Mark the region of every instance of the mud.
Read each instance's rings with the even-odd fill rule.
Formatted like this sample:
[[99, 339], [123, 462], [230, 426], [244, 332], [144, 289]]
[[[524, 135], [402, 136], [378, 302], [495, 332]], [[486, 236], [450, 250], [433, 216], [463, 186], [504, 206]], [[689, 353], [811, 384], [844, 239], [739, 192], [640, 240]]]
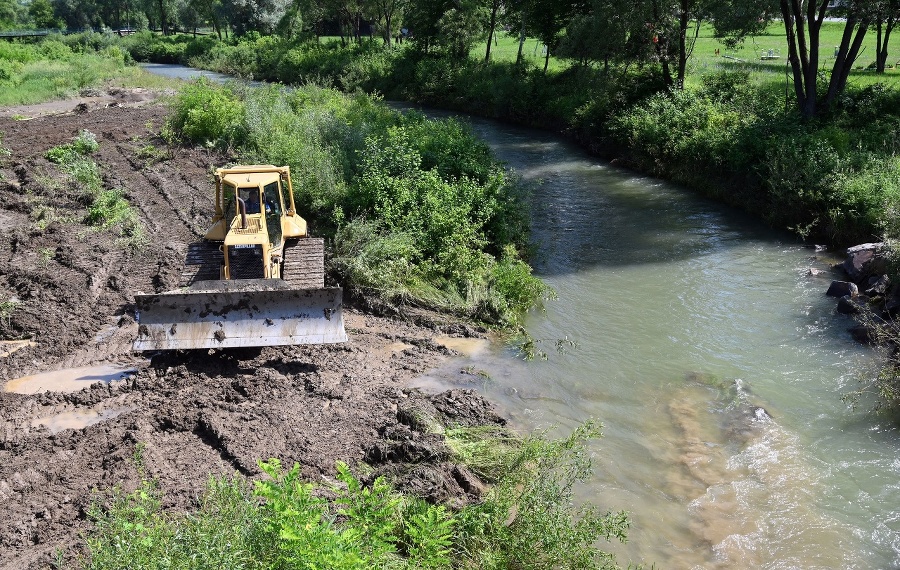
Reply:
[[[212, 211], [211, 171], [232, 158], [206, 149], [172, 148], [156, 137], [168, 110], [142, 93], [119, 98], [140, 104], [131, 105], [73, 101], [43, 107], [41, 112], [21, 108], [0, 115], [2, 146], [9, 150], [0, 166], [0, 302], [13, 309], [0, 320], [0, 341], [28, 341], [0, 344], [0, 386], [15, 379], [61, 369], [94, 366], [134, 367], [122, 381], [96, 383], [74, 392], [48, 391], [32, 394], [0, 393], [0, 569], [46, 568], [60, 551], [70, 562], [83, 551], [83, 540], [91, 528], [86, 512], [97, 491], [117, 486], [134, 490], [143, 476], [157, 479], [164, 492], [164, 509], [187, 510], [194, 506], [210, 475], [261, 476], [256, 460], [277, 457], [287, 464], [300, 462], [304, 476], [316, 481], [334, 474], [335, 461], [367, 462], [405, 489], [429, 498], [460, 504], [477, 497], [484, 485], [464, 467], [453, 463], [444, 443], [418, 410], [444, 424], [504, 423], [487, 402], [471, 391], [458, 390], [432, 397], [405, 387], [408, 382], [456, 353], [435, 339], [478, 332], [418, 311], [413, 319], [384, 318], [350, 307], [344, 310], [349, 341], [345, 344], [160, 353], [149, 360], [130, 351], [137, 329], [134, 320], [134, 294], [168, 291], [178, 283], [187, 247], [203, 233]], [[122, 190], [138, 212], [151, 245], [131, 250], [113, 233], [84, 226], [85, 206], [79, 187], [67, 182], [43, 155], [51, 147], [71, 141], [82, 128], [95, 133], [101, 145], [95, 156], [107, 188]]]

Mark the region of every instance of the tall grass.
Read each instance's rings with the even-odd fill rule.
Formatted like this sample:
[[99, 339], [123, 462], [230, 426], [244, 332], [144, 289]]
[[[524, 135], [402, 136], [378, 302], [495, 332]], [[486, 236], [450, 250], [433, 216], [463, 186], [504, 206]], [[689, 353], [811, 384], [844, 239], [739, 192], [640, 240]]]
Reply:
[[5, 41], [0, 44], [0, 105], [26, 105], [75, 96], [86, 89], [108, 86], [133, 87], [137, 86], [160, 87], [166, 83], [144, 73], [134, 65], [130, 54], [115, 42], [114, 38], [99, 34], [81, 34], [72, 36], [53, 36], [36, 43]]

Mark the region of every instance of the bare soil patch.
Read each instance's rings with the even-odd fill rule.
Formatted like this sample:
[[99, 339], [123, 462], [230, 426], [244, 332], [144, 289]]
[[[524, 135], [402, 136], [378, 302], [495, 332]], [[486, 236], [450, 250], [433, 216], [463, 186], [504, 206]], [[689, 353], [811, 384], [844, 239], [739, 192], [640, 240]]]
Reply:
[[[135, 335], [133, 294], [169, 290], [177, 284], [187, 246], [204, 232], [212, 211], [211, 171], [229, 158], [205, 149], [168, 147], [155, 136], [168, 112], [144, 93], [106, 94], [138, 105], [76, 100], [32, 110], [22, 108], [0, 113], [1, 145], [9, 150], [0, 170], [0, 302], [15, 300], [15, 309], [0, 324], [0, 340], [28, 340], [0, 345], [0, 386], [15, 378], [58, 369], [103, 364], [131, 365], [137, 370], [122, 381], [97, 384], [74, 393], [50, 392], [26, 396], [0, 391], [0, 569], [46, 568], [59, 550], [69, 559], [78, 554], [90, 524], [85, 514], [95, 491], [118, 486], [131, 491], [143, 477], [159, 479], [168, 509], [191, 509], [210, 475], [260, 476], [256, 460], [277, 457], [288, 465], [299, 461], [306, 476], [314, 480], [332, 476], [336, 460], [370, 463], [377, 473], [390, 473], [401, 487], [433, 499], [460, 503], [476, 497], [481, 487], [467, 468], [454, 464], [440, 437], [423, 432], [416, 419], [423, 409], [449, 424], [472, 425], [504, 422], [474, 391], [458, 390], [431, 397], [403, 388], [408, 381], [454, 354], [433, 339], [440, 333], [478, 334], [464, 325], [443, 323], [433, 317], [429, 326], [371, 315], [348, 307], [345, 317], [350, 341], [342, 345], [284, 347], [225, 352], [203, 351], [157, 354], [150, 362], [130, 350]], [[133, 251], [113, 233], [91, 229], [81, 223], [86, 209], [79, 188], [67, 182], [43, 155], [49, 148], [71, 141], [82, 128], [95, 133], [101, 147], [93, 157], [100, 166], [106, 187], [122, 189], [138, 211], [151, 245]], [[100, 420], [81, 429], [50, 429], [45, 418], [79, 412], [95, 413]], [[140, 450], [141, 470], [134, 457]]]

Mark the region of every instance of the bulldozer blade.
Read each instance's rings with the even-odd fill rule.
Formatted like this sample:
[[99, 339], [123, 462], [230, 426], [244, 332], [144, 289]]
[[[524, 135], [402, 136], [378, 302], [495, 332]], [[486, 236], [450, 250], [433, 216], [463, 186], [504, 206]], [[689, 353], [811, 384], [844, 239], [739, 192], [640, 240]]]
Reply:
[[135, 351], [225, 348], [334, 343], [347, 341], [342, 314], [342, 290], [338, 288], [296, 289], [270, 287], [262, 290], [221, 287], [215, 290], [191, 290], [158, 294], [136, 295], [136, 317], [139, 325], [138, 336], [133, 345]]

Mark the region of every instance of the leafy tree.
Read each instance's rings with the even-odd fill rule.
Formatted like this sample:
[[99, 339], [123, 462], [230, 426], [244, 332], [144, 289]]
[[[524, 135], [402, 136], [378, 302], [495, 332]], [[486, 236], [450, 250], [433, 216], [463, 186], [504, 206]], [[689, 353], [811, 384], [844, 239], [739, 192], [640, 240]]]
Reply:
[[178, 0], [177, 11], [178, 20], [181, 27], [186, 31], [192, 31], [196, 37], [197, 28], [205, 23], [202, 11], [202, 7], [196, 2], [192, 0]]
[[474, 43], [483, 34], [484, 6], [477, 0], [461, 0], [452, 2], [449, 8], [445, 10], [438, 22], [439, 33], [438, 38], [438, 45], [444, 48], [447, 53], [456, 60], [466, 59]]
[[200, 17], [211, 24], [216, 33], [219, 40], [222, 40], [222, 18], [224, 7], [221, 0], [190, 0], [191, 4]]
[[23, 6], [15, 0], [0, 0], [0, 28], [5, 29], [9, 29], [16, 28], [26, 18], [26, 13]]
[[67, 28], [72, 29], [83, 29], [88, 28], [98, 21], [96, 5], [90, 0], [53, 0], [54, 12], [64, 23]]
[[530, 31], [547, 46], [545, 51], [544, 72], [548, 67], [551, 50], [556, 48], [560, 36], [566, 26], [577, 14], [587, 12], [587, 7], [579, 0], [531, 0], [528, 6], [530, 13], [528, 17]]
[[[655, 59], [660, 63], [666, 83], [680, 89], [683, 85], [688, 61], [692, 54], [701, 25], [710, 18], [710, 7], [715, 4], [715, 0], [650, 0], [649, 11], [649, 26], [652, 33], [651, 41], [655, 52]], [[672, 66], [675, 66], [675, 77], [672, 76]]]
[[649, 19], [647, 4], [628, 0], [593, 0], [589, 13], [575, 16], [569, 24], [556, 52], [557, 56], [576, 60], [583, 65], [589, 62], [604, 62], [604, 68], [608, 70], [610, 63], [624, 63], [648, 61], [653, 53], [652, 30], [646, 23]]
[[420, 0], [410, 3], [406, 11], [404, 20], [412, 32], [415, 43], [423, 52], [429, 52], [439, 34], [438, 23], [448, 4], [447, 0]]
[[363, 0], [321, 0], [326, 14], [337, 20], [339, 27], [339, 31], [342, 45], [346, 45], [348, 36], [359, 41], [361, 40], [361, 28], [363, 17]]
[[149, 27], [153, 29], [159, 29], [164, 35], [168, 35], [172, 26], [177, 24], [177, 8], [173, 0], [143, 0], [143, 12], [147, 18]]
[[51, 29], [60, 28], [65, 24], [55, 15], [53, 4], [48, 0], [33, 0], [28, 9], [28, 13], [32, 23], [37, 29]]
[[472, 46], [483, 35], [487, 12], [485, 5], [479, 0], [428, 0], [411, 3], [405, 20], [413, 31], [415, 41], [427, 52], [432, 47], [440, 49], [456, 60], [467, 58]]
[[321, 35], [321, 27], [328, 13], [328, 3], [322, 0], [294, 0], [286, 18], [295, 12], [296, 14], [295, 19], [288, 29], [288, 22], [283, 20], [280, 30], [287, 37], [295, 37], [295, 33], [297, 29], [304, 33], [309, 33], [317, 38]]
[[382, 37], [386, 45], [390, 46], [394, 35], [399, 27], [399, 22], [402, 18], [404, 9], [408, 0], [369, 0], [369, 10], [373, 20], [377, 22], [382, 34]]
[[779, 3], [774, 0], [722, 0], [710, 4], [709, 9], [709, 14], [717, 37], [727, 46], [732, 48], [749, 36], [763, 34], [776, 15], [780, 15]]
[[249, 32], [254, 31], [263, 34], [269, 34], [273, 33], [287, 13], [292, 3], [291, 0], [225, 0], [227, 4], [225, 12], [228, 14], [228, 18], [232, 28], [237, 35], [244, 35]]

